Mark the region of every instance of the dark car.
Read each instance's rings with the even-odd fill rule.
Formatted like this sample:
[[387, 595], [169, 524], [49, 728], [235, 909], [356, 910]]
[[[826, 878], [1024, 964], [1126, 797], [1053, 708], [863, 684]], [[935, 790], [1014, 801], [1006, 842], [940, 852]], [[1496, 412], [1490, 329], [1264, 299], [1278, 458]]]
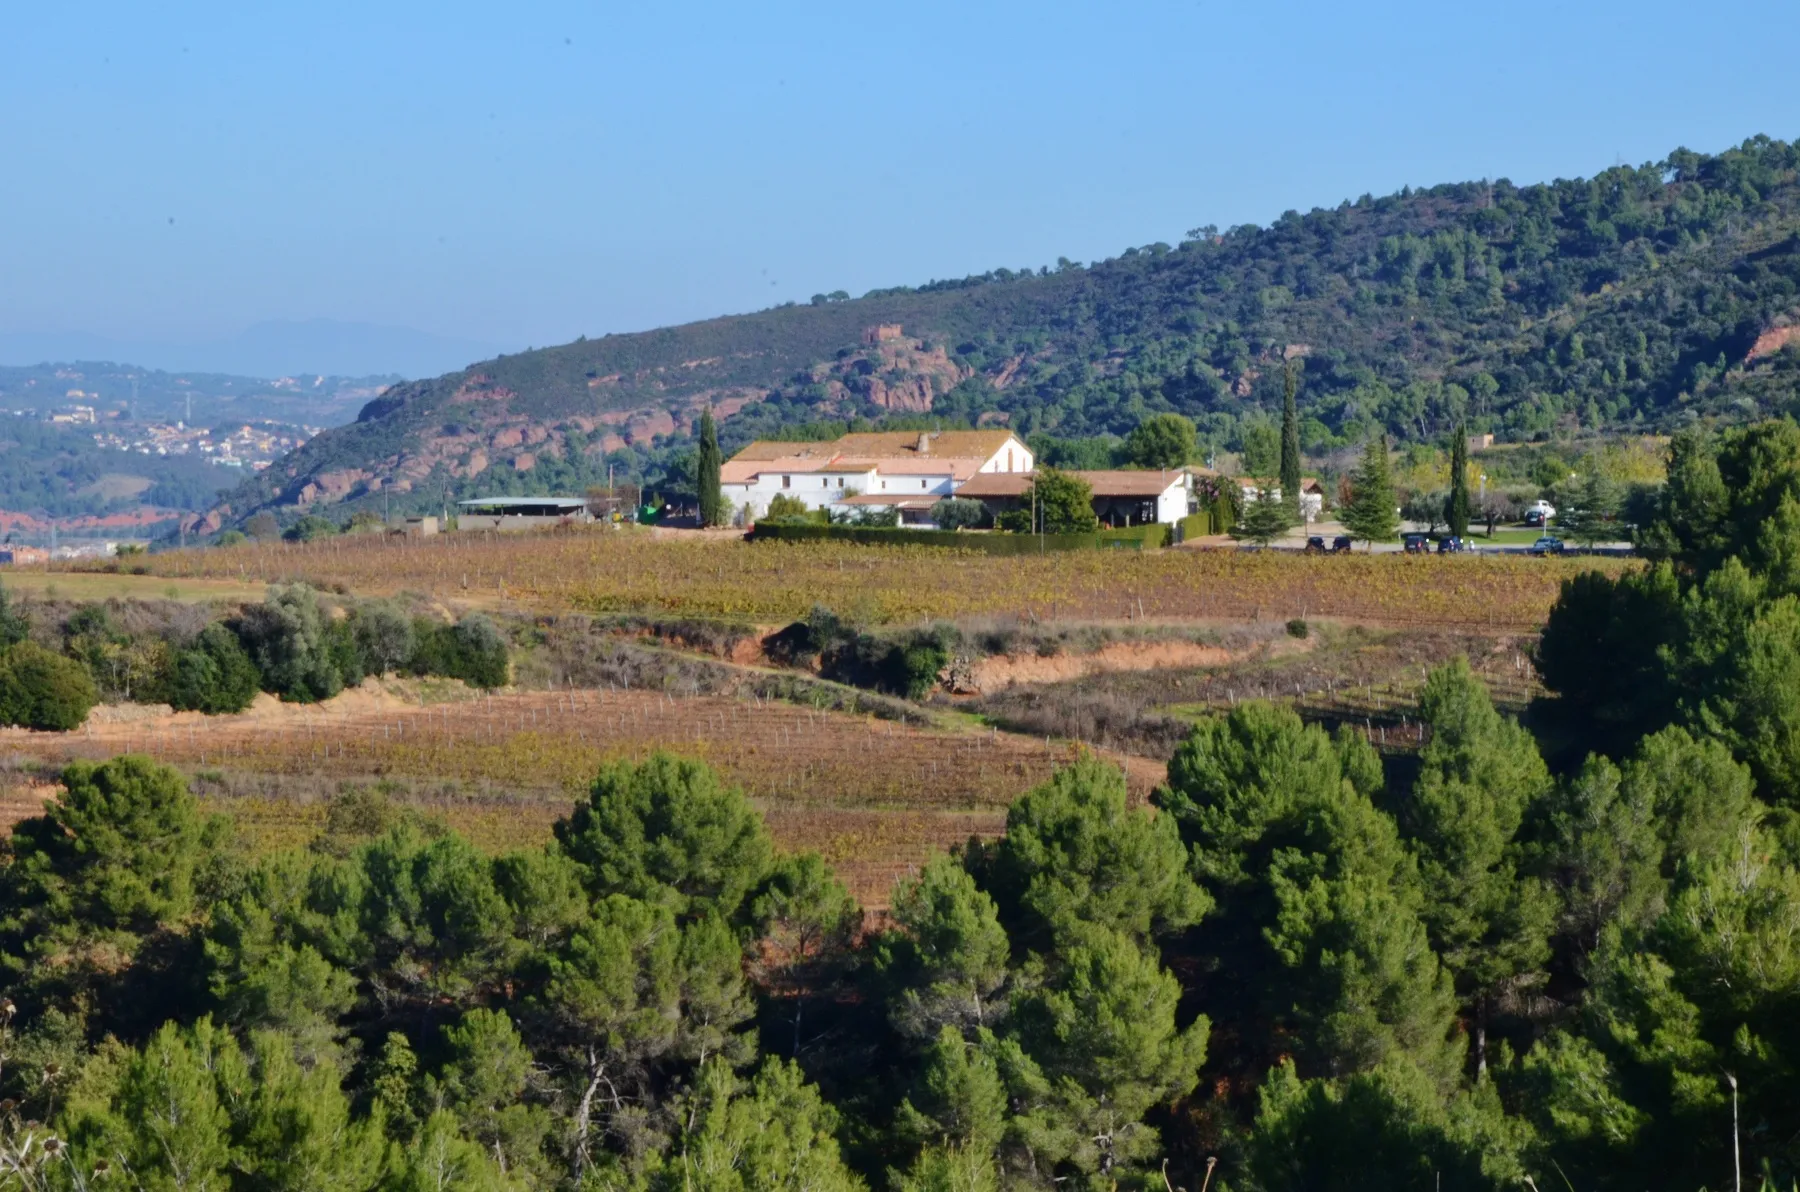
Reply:
[[1324, 554], [1327, 550], [1324, 538], [1320, 536], [1312, 536], [1307, 538], [1304, 549], [1306, 554]]
[[1530, 554], [1537, 556], [1559, 555], [1565, 552], [1565, 544], [1557, 537], [1546, 535], [1536, 540], [1529, 550]]
[[1542, 528], [1545, 524], [1545, 515], [1542, 510], [1534, 509], [1526, 512], [1524, 519], [1524, 525], [1529, 528]]
[[1466, 540], [1459, 536], [1451, 535], [1439, 540], [1437, 547], [1437, 553], [1442, 554], [1467, 552], [1470, 548]]
[[1404, 534], [1402, 541], [1402, 545], [1404, 553], [1430, 553], [1431, 541], [1427, 534]]
[[1346, 534], [1334, 537], [1330, 549], [1331, 553], [1346, 553], [1352, 550], [1352, 538]]

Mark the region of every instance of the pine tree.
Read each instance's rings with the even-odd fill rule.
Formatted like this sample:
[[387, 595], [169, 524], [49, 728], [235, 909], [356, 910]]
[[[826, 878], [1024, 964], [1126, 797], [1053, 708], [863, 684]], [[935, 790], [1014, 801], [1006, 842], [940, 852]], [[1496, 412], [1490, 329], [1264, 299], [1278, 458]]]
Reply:
[[1284, 398], [1279, 470], [1281, 501], [1290, 514], [1290, 525], [1300, 521], [1301, 469], [1298, 420], [1296, 402], [1297, 381], [1295, 369], [1291, 363], [1284, 371]]
[[1229, 531], [1233, 537], [1250, 540], [1264, 546], [1284, 533], [1296, 520], [1295, 510], [1285, 497], [1278, 499], [1265, 481], [1256, 498], [1245, 506], [1239, 523]]
[[1365, 448], [1363, 459], [1353, 476], [1351, 500], [1341, 513], [1341, 522], [1352, 536], [1370, 543], [1394, 539], [1398, 531], [1398, 516], [1395, 494], [1389, 468], [1387, 439], [1384, 433], [1368, 443]]
[[1445, 518], [1451, 535], [1459, 537], [1466, 536], [1472, 511], [1467, 479], [1468, 465], [1466, 426], [1460, 423], [1456, 426], [1451, 452], [1450, 475], [1450, 488], [1445, 507]]
[[710, 408], [702, 412], [698, 431], [699, 443], [696, 467], [700, 522], [704, 526], [723, 525], [725, 512], [721, 489], [722, 458], [718, 444], [715, 425]]

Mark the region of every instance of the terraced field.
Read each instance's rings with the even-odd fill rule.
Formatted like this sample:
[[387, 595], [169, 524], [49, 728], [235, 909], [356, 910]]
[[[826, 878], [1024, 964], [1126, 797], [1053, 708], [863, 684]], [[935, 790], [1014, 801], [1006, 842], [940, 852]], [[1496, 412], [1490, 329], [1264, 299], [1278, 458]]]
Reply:
[[[264, 848], [304, 844], [322, 825], [326, 797], [347, 786], [379, 784], [401, 802], [440, 815], [488, 849], [500, 850], [540, 843], [603, 764], [666, 750], [706, 760], [756, 801], [784, 845], [821, 850], [869, 904], [882, 905], [895, 877], [939, 847], [1000, 829], [1008, 803], [1075, 755], [1068, 744], [984, 730], [932, 729], [772, 702], [706, 696], [679, 699], [647, 691], [516, 692], [455, 702], [408, 704], [398, 695], [375, 699], [362, 691], [313, 708], [264, 706], [244, 716], [208, 718], [193, 713], [97, 725], [69, 734], [0, 730], [0, 756], [55, 765], [75, 759], [139, 752], [193, 773], [214, 804], [230, 811], [254, 846]], [[1160, 766], [1120, 757], [1140, 798], [1161, 778]]]

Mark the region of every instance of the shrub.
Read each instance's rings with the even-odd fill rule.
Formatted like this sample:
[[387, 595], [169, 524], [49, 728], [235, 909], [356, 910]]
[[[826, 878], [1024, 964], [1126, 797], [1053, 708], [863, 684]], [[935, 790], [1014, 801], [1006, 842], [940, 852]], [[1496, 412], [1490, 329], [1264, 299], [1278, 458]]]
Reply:
[[319, 538], [337, 534], [339, 530], [335, 524], [327, 519], [309, 514], [302, 517], [281, 536], [286, 540], [293, 542], [309, 542]]
[[[311, 702], [335, 696], [346, 683], [345, 664], [355, 664], [353, 644], [347, 632], [334, 627], [316, 592], [305, 585], [272, 588], [267, 602], [247, 607], [231, 626], [258, 670], [262, 687], [290, 702]], [[352, 667], [355, 680], [361, 680], [360, 667]]]
[[357, 609], [353, 622], [352, 633], [365, 670], [378, 674], [385, 674], [399, 669], [413, 656], [416, 646], [414, 626], [401, 610], [388, 602], [367, 602]]
[[244, 544], [250, 540], [244, 532], [234, 529], [224, 531], [218, 536], [215, 545], [219, 547], [232, 547]]
[[79, 726], [98, 699], [97, 689], [87, 669], [79, 663], [28, 641], [11, 646], [0, 658], [0, 722], [48, 731], [68, 731]]
[[987, 507], [978, 500], [953, 497], [938, 501], [930, 511], [931, 520], [940, 528], [946, 530], [956, 530], [980, 528], [986, 525], [989, 519]]
[[422, 618], [414, 622], [415, 648], [406, 668], [416, 674], [441, 676], [459, 679], [472, 686], [490, 689], [506, 685], [509, 677], [509, 651], [504, 637], [490, 619], [481, 614], [471, 614], [452, 626]]
[[761, 520], [780, 523], [821, 524], [829, 524], [829, 515], [827, 511], [810, 509], [801, 499], [783, 494], [778, 494], [770, 500], [768, 511]]
[[1307, 639], [1309, 632], [1309, 625], [1304, 619], [1296, 618], [1289, 620], [1286, 624], [1286, 630], [1289, 636], [1299, 639]]
[[193, 710], [213, 714], [236, 713], [248, 707], [260, 688], [260, 673], [236, 636], [222, 624], [211, 624], [202, 630], [191, 647], [176, 655], [168, 693], [170, 704], [178, 710]]

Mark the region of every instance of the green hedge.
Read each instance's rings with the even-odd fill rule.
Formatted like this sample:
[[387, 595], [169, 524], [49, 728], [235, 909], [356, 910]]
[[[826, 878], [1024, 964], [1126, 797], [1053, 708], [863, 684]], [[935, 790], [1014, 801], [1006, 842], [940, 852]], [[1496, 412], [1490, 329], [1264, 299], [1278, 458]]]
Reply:
[[1056, 551], [1099, 549], [1140, 550], [1167, 547], [1172, 536], [1167, 525], [1149, 525], [1088, 533], [1038, 535], [956, 531], [757, 523], [748, 536], [753, 541], [841, 541], [867, 545], [922, 545], [1009, 555]]
[[1213, 517], [1209, 510], [1204, 509], [1181, 519], [1180, 524], [1183, 542], [1196, 538], [1215, 534]]

